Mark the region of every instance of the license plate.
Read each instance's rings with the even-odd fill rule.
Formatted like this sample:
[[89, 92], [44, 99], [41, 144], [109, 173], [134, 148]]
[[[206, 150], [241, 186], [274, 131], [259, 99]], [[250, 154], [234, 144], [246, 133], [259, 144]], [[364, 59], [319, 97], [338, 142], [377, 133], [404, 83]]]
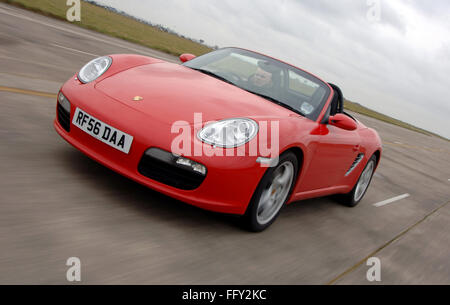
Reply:
[[133, 136], [127, 134], [103, 122], [88, 114], [79, 108], [77, 108], [73, 117], [72, 124], [76, 126], [88, 134], [102, 142], [116, 149], [128, 154], [133, 140]]

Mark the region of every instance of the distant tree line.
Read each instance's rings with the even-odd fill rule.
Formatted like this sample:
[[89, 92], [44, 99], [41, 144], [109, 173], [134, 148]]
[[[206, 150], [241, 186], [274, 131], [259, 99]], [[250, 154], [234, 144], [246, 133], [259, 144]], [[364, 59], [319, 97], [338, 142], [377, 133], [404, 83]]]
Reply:
[[177, 36], [181, 38], [186, 39], [205, 46], [212, 49], [217, 49], [220, 47], [218, 46], [210, 46], [206, 44], [205, 43], [203, 39], [196, 39], [190, 38], [180, 34], [169, 28], [160, 24], [155, 24], [151, 22], [131, 15], [125, 12], [109, 6], [98, 3], [96, 1], [92, 0], [84, 0], [84, 1], [89, 3], [103, 8], [110, 11], [133, 19], [139, 22], [156, 28], [160, 30], [161, 31], [169, 33]]

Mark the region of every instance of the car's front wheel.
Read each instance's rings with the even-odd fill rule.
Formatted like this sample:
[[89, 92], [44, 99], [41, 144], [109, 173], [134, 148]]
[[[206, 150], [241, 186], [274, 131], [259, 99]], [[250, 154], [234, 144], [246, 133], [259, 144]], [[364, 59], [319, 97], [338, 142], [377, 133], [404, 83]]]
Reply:
[[341, 202], [346, 205], [350, 207], [355, 207], [362, 199], [367, 191], [373, 176], [376, 166], [377, 158], [374, 154], [368, 161], [359, 178], [351, 192], [347, 194], [341, 196]]
[[279, 161], [277, 166], [268, 169], [261, 180], [251, 200], [243, 219], [246, 226], [249, 230], [256, 232], [262, 231], [271, 225], [275, 220], [279, 214], [281, 209], [289, 198], [295, 182], [298, 170], [298, 162], [296, 157], [292, 152], [288, 152], [280, 156]]

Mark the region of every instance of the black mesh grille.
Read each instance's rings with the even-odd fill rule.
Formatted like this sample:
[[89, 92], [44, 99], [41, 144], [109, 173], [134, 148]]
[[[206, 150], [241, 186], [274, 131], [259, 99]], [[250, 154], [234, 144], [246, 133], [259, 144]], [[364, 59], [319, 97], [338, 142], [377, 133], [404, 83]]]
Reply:
[[57, 105], [57, 114], [58, 120], [61, 126], [68, 132], [70, 131], [70, 113], [69, 113], [65, 110], [62, 107], [58, 102]]
[[180, 166], [175, 163], [177, 157], [173, 156], [170, 152], [164, 152], [164, 158], [157, 158], [146, 153], [142, 158], [138, 166], [139, 173], [149, 178], [173, 187], [185, 190], [192, 190], [198, 188], [204, 180], [206, 176]]

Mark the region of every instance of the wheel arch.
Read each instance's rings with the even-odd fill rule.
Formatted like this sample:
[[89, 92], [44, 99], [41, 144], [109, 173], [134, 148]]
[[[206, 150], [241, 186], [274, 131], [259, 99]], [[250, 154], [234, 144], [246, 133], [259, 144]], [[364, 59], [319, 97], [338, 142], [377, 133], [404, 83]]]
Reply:
[[379, 162], [380, 164], [381, 156], [381, 149], [377, 149], [372, 155], [375, 155], [377, 159], [376, 164], [375, 170], [377, 167], [378, 169]]
[[298, 167], [294, 184], [294, 189], [295, 189], [299, 182], [302, 170], [304, 166], [305, 155], [303, 150], [301, 147], [297, 146], [293, 146], [286, 148], [280, 155], [285, 153], [288, 152], [292, 152], [296, 156], [298, 163]]

